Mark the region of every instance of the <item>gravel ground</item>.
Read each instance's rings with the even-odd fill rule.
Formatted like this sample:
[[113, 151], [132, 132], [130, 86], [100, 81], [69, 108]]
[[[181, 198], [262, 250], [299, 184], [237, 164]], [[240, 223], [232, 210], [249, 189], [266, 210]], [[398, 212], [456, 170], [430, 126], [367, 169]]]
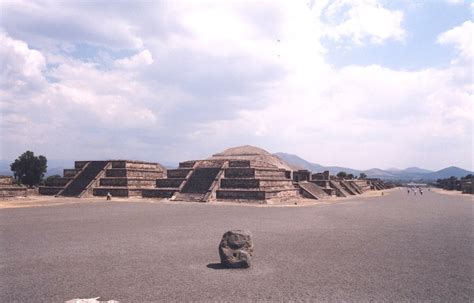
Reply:
[[[465, 302], [473, 301], [473, 197], [464, 195], [443, 195], [434, 191], [415, 197], [396, 189], [383, 196], [335, 200], [330, 203], [292, 207], [259, 207], [244, 205], [187, 203], [136, 203], [132, 202], [68, 203], [46, 207], [5, 208], [0, 210], [0, 302], [62, 302], [75, 298], [101, 297], [127, 302], [162, 301], [287, 301], [291, 300], [328, 301], [400, 301], [419, 300]], [[253, 265], [250, 269], [231, 270], [220, 268], [217, 248], [223, 232], [234, 228], [251, 230], [255, 247]]]

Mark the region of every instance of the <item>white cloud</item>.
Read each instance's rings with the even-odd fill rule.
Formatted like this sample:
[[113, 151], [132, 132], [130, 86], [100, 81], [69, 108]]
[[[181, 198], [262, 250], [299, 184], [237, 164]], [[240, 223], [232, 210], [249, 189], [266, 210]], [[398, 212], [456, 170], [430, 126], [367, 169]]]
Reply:
[[326, 7], [322, 9], [322, 17], [328, 20], [324, 25], [325, 35], [337, 41], [344, 39], [349, 39], [353, 42], [360, 45], [368, 42], [372, 43], [379, 44], [391, 39], [400, 41], [404, 40], [406, 33], [402, 26], [403, 18], [403, 13], [398, 10], [390, 10], [382, 6], [378, 0], [336, 0], [329, 3]]
[[[316, 1], [312, 9], [301, 3], [274, 1], [253, 3], [209, 1], [206, 5], [179, 1], [165, 5], [157, 3], [140, 3], [136, 7], [115, 1], [105, 11], [100, 3], [92, 5], [74, 4], [73, 8], [44, 4], [7, 5], [9, 16], [2, 24], [10, 35], [3, 38], [20, 47], [20, 52], [9, 46], [16, 72], [1, 77], [9, 81], [24, 79], [24, 83], [37, 83], [30, 99], [1, 88], [0, 101], [10, 106], [2, 108], [2, 132], [8, 129], [8, 137], [1, 137], [4, 142], [10, 156], [22, 151], [13, 150], [32, 142], [56, 155], [67, 154], [71, 157], [119, 157], [146, 158], [158, 161], [176, 161], [206, 156], [231, 145], [254, 144], [276, 151], [295, 152], [315, 162], [368, 168], [372, 166], [397, 166], [424, 165], [430, 168], [454, 164], [468, 166], [467, 155], [471, 150], [462, 144], [472, 138], [472, 87], [470, 70], [458, 65], [443, 69], [395, 70], [378, 65], [335, 67], [328, 63], [323, 39], [329, 37], [342, 44], [384, 43], [389, 40], [403, 41], [405, 34], [402, 11], [388, 9], [377, 1]], [[440, 36], [439, 42], [456, 45], [463, 57], [469, 46], [462, 30], [452, 30]], [[15, 126], [26, 124], [35, 131], [29, 133]], [[50, 30], [59, 26], [64, 29], [63, 37]], [[29, 19], [26, 25], [13, 26], [15, 20]], [[444, 155], [456, 155], [457, 163]], [[92, 56], [87, 53], [90, 47], [95, 51]], [[51, 20], [46, 25], [40, 20]]]
[[438, 43], [445, 44], [453, 44], [459, 52], [461, 58], [472, 62], [473, 50], [474, 52], [473, 46], [474, 24], [472, 21], [468, 20], [461, 25], [447, 31], [438, 36]]
[[149, 50], [142, 50], [142, 51], [128, 58], [126, 58], [120, 59], [115, 61], [115, 64], [119, 67], [121, 67], [129, 69], [140, 67], [152, 64], [154, 61], [152, 56]]
[[45, 80], [42, 73], [46, 66], [45, 59], [43, 55], [39, 51], [29, 48], [27, 44], [22, 41], [12, 39], [4, 33], [0, 32], [0, 87], [5, 90], [10, 90], [19, 93], [25, 92], [36, 87], [41, 86], [45, 84]]

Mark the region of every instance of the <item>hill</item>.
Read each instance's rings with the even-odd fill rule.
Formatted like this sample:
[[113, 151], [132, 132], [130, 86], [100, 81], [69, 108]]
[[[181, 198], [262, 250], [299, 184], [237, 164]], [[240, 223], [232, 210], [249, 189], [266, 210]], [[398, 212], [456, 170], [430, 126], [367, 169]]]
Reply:
[[276, 155], [297, 169], [306, 169], [315, 172], [321, 172], [327, 170], [334, 175], [341, 171], [348, 173], [351, 173], [356, 176], [363, 172], [370, 178], [378, 178], [388, 180], [424, 180], [428, 181], [443, 178], [448, 178], [452, 176], [459, 178], [474, 173], [458, 167], [453, 166], [436, 171], [433, 171], [417, 167], [410, 167], [405, 169], [391, 168], [385, 170], [377, 168], [373, 168], [368, 170], [359, 170], [351, 168], [335, 166], [324, 166], [320, 164], [312, 163], [296, 155], [281, 152], [274, 155]]

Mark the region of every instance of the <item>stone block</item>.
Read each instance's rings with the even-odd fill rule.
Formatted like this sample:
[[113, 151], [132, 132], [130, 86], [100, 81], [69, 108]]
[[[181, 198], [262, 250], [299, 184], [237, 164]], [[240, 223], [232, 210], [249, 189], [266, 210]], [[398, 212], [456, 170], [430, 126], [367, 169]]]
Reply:
[[232, 230], [225, 233], [222, 238], [218, 248], [221, 264], [226, 267], [233, 268], [246, 268], [250, 267], [253, 254], [253, 245], [251, 233], [249, 231], [237, 230]]

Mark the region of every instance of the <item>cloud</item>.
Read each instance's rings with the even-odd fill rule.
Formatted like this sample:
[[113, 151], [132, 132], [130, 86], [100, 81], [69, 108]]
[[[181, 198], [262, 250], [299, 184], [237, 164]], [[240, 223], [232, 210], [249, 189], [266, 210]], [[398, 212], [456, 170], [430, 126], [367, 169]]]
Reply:
[[459, 59], [466, 60], [472, 63], [473, 51], [473, 43], [474, 23], [469, 20], [460, 25], [443, 33], [438, 36], [437, 42], [441, 44], [453, 44], [458, 51], [461, 58], [457, 58]]
[[46, 83], [43, 76], [43, 72], [46, 66], [46, 62], [44, 57], [39, 51], [29, 48], [25, 42], [12, 39], [4, 33], [0, 31], [0, 87], [4, 90], [19, 93], [26, 93], [26, 92], [42, 86]]
[[348, 39], [354, 43], [360, 45], [367, 43], [381, 44], [388, 40], [392, 39], [398, 41], [403, 41], [406, 34], [402, 26], [403, 18], [403, 13], [398, 10], [390, 10], [384, 7], [376, 0], [359, 0], [355, 1], [351, 0], [336, 0], [329, 3], [326, 7], [322, 9], [322, 18], [328, 20], [324, 23], [325, 27], [325, 36], [337, 41]]
[[130, 69], [148, 65], [152, 64], [154, 61], [152, 56], [149, 50], [142, 50], [142, 51], [134, 55], [129, 58], [125, 58], [121, 59], [115, 61], [115, 64], [119, 67]]
[[[141, 2], [133, 6], [124, 2], [75, 3], [64, 5], [57, 3], [28, 2], [2, 4], [5, 18], [1, 24], [5, 32], [1, 48], [3, 61], [0, 101], [2, 105], [2, 154], [14, 157], [27, 146], [56, 158], [131, 158], [168, 162], [203, 157], [233, 145], [253, 144], [275, 151], [295, 152], [315, 162], [367, 168], [371, 166], [419, 166], [436, 167], [455, 164], [468, 167], [471, 149], [464, 144], [472, 139], [472, 88], [470, 70], [458, 63], [445, 68], [430, 68], [410, 71], [390, 69], [381, 65], [351, 65], [336, 69], [326, 58], [332, 47], [324, 43], [329, 38], [339, 47], [403, 41], [406, 35], [403, 11], [391, 9], [377, 1], [315, 1], [313, 6], [285, 1], [264, 1], [256, 3], [207, 1], [205, 5], [186, 2]], [[473, 25], [468, 22], [439, 36], [439, 43], [452, 45], [459, 50], [458, 61], [468, 52], [465, 34]]]

